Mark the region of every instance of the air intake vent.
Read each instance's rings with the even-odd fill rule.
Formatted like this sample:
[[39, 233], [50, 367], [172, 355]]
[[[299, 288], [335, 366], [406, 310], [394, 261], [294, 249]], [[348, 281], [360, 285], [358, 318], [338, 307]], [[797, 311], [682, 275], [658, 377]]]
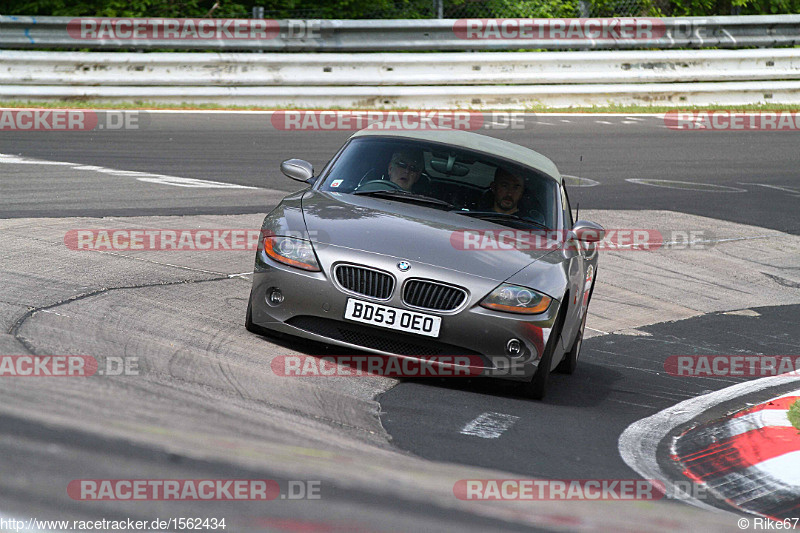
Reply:
[[337, 281], [347, 290], [370, 297], [378, 299], [389, 299], [393, 293], [394, 287], [394, 278], [390, 275], [386, 273], [366, 268], [348, 265], [338, 265], [335, 272]]
[[410, 280], [405, 284], [403, 292], [403, 300], [407, 305], [419, 308], [440, 311], [449, 311], [457, 308], [465, 301], [467, 294], [465, 290], [431, 281], [419, 280]]

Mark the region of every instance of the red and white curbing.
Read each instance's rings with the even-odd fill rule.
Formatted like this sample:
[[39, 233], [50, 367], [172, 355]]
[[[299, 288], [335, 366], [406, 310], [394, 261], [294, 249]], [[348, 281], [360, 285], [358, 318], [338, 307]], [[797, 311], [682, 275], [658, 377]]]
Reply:
[[800, 511], [800, 431], [792, 426], [787, 415], [789, 407], [800, 399], [800, 389], [744, 410], [730, 416], [689, 429], [673, 442], [672, 459], [680, 463], [685, 476], [704, 486], [712, 493], [743, 511], [752, 512], [780, 520], [797, 516]]

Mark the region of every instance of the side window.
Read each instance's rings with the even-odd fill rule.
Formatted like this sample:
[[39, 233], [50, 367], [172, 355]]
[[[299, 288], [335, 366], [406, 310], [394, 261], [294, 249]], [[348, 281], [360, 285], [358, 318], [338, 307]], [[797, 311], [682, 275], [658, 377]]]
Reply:
[[570, 229], [574, 226], [574, 221], [572, 215], [571, 208], [566, 190], [566, 189], [562, 184], [561, 189], [561, 196], [562, 206], [564, 210], [564, 218], [566, 229]]

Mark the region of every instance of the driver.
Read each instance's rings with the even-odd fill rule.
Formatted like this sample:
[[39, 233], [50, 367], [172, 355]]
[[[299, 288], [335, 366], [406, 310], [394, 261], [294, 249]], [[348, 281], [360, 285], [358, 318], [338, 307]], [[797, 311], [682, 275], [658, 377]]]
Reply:
[[400, 186], [404, 190], [409, 191], [419, 179], [423, 168], [423, 161], [420, 153], [412, 150], [401, 150], [393, 153], [388, 167], [388, 174], [390, 181]]
[[491, 183], [490, 188], [494, 196], [492, 210], [498, 213], [509, 214], [514, 214], [519, 212], [519, 203], [524, 193], [525, 186], [524, 179], [502, 168], [498, 168], [495, 174], [494, 181]]

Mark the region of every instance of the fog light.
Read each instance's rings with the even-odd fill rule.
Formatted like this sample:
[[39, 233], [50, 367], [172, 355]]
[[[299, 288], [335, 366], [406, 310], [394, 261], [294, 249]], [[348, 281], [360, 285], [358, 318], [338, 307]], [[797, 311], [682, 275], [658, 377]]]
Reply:
[[271, 306], [276, 306], [280, 304], [284, 301], [284, 297], [280, 289], [276, 288], [271, 288], [273, 289], [268, 290], [266, 299], [268, 304], [273, 305]]
[[517, 339], [512, 339], [508, 341], [506, 348], [508, 355], [515, 357], [522, 355], [522, 343]]

